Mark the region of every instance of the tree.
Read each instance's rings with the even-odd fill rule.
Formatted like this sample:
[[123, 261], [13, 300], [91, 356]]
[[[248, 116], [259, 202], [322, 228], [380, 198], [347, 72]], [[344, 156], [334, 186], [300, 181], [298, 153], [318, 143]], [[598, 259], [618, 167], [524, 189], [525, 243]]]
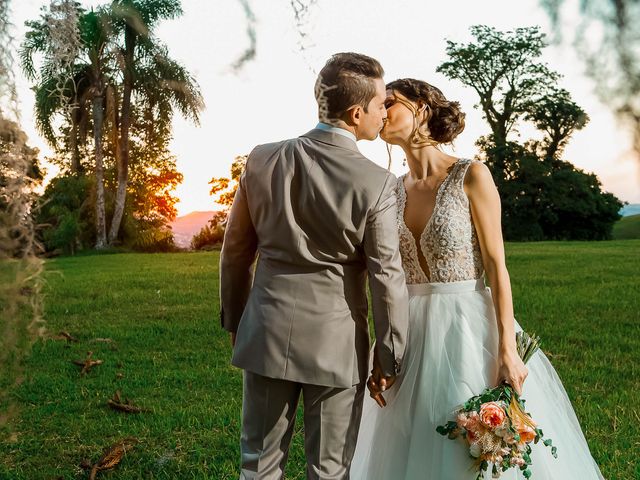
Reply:
[[[90, 90], [87, 80], [87, 72], [79, 70], [67, 77], [66, 73], [63, 77], [49, 77], [34, 87], [35, 95], [35, 114], [36, 126], [39, 131], [59, 156], [70, 157], [70, 162], [66, 158], [59, 165], [64, 170], [70, 170], [71, 174], [79, 175], [83, 174], [85, 168], [81, 162], [81, 148], [86, 145], [86, 133], [88, 118], [90, 114]], [[57, 132], [54, 126], [57, 116], [62, 116], [62, 124], [59, 129], [62, 135]], [[56, 95], [57, 84], [64, 81], [63, 95]], [[60, 146], [59, 135], [65, 139]]]
[[226, 211], [219, 211], [214, 213], [214, 214], [207, 224], [192, 238], [190, 246], [192, 250], [205, 250], [222, 244], [224, 236], [227, 213]]
[[47, 226], [40, 231], [47, 252], [73, 254], [91, 245], [95, 240], [95, 229], [91, 227], [94, 220], [92, 213], [92, 205], [90, 193], [92, 186], [92, 178], [87, 176], [81, 176], [73, 175], [60, 175], [52, 179], [48, 184], [42, 197], [42, 207], [38, 213], [38, 223]]
[[232, 205], [239, 182], [239, 180], [245, 168], [248, 155], [239, 155], [241, 156], [236, 156], [231, 166], [231, 174], [230, 178], [223, 177], [219, 178], [212, 178], [209, 183], [211, 186], [210, 195], [217, 197], [215, 202], [225, 207], [227, 211]]
[[221, 244], [223, 239], [228, 213], [232, 205], [239, 183], [240, 178], [245, 168], [248, 155], [236, 156], [231, 166], [230, 177], [213, 177], [208, 184], [212, 185], [210, 193], [215, 199], [216, 204], [223, 206], [223, 210], [214, 213], [208, 224], [200, 230], [200, 232], [193, 237], [191, 244], [191, 249], [202, 249]]
[[[482, 137], [476, 142], [498, 186], [501, 200], [504, 237], [510, 240], [573, 239], [601, 239], [610, 237], [613, 224], [618, 218], [616, 209], [623, 205], [613, 195], [602, 192], [600, 184], [595, 177], [579, 170], [561, 159], [561, 153], [574, 132], [584, 127], [588, 121], [588, 115], [571, 98], [569, 92], [554, 85], [560, 76], [539, 62], [539, 57], [545, 44], [544, 36], [537, 27], [517, 29], [513, 32], [500, 32], [486, 26], [473, 26], [471, 31], [476, 40], [465, 45], [448, 41], [447, 53], [451, 57], [437, 69], [444, 74], [474, 88], [480, 99], [479, 103], [492, 133]], [[545, 135], [542, 141], [530, 140], [521, 145], [511, 132], [516, 132], [519, 125], [526, 121], [530, 122]]]
[[524, 118], [530, 121], [541, 131], [545, 133], [545, 157], [550, 160], [555, 159], [561, 154], [566, 144], [574, 132], [583, 128], [588, 123], [589, 118], [585, 111], [573, 101], [566, 90], [555, 87], [551, 87], [546, 95], [529, 106]]
[[544, 96], [548, 88], [556, 82], [559, 76], [537, 60], [545, 44], [545, 37], [538, 27], [519, 28], [511, 32], [501, 32], [491, 27], [480, 25], [470, 27], [474, 41], [464, 44], [448, 41], [446, 51], [450, 59], [439, 66], [437, 70], [449, 78], [458, 80], [475, 90], [480, 100], [479, 105], [491, 129], [494, 143], [494, 178], [499, 188], [508, 174], [508, 135], [520, 119], [528, 112], [529, 106]]
[[[509, 141], [503, 149], [507, 154], [513, 167], [511, 175], [505, 180], [499, 193], [501, 198], [503, 232], [505, 239], [513, 241], [568, 240], [601, 240], [610, 239], [614, 223], [620, 218], [619, 211], [623, 204], [614, 195], [602, 191], [600, 183], [595, 175], [586, 173], [569, 162], [547, 156], [547, 141], [528, 141], [523, 145]], [[491, 137], [482, 137], [478, 142], [482, 153], [480, 157], [488, 163], [496, 147], [491, 141]]]
[[[105, 209], [103, 132], [105, 111], [105, 95], [111, 79], [110, 60], [108, 50], [108, 16], [104, 9], [85, 11], [76, 4], [66, 1], [62, 17], [54, 21], [50, 12], [45, 11], [39, 20], [26, 22], [29, 28], [20, 52], [22, 68], [28, 78], [39, 81], [36, 87], [36, 114], [38, 127], [52, 146], [57, 147], [56, 134], [52, 125], [54, 116], [59, 113], [71, 125], [68, 145], [72, 151], [72, 173], [80, 173], [78, 125], [84, 125], [88, 116], [87, 107], [90, 100], [93, 126], [94, 154], [94, 173], [96, 177], [96, 248], [101, 249], [107, 246]], [[38, 54], [44, 57], [37, 71], [34, 57]], [[77, 33], [81, 45], [76, 48], [75, 33]], [[68, 37], [65, 33], [69, 31], [76, 32]]]
[[[134, 213], [138, 207], [125, 205], [130, 175], [132, 143], [131, 135], [136, 113], [152, 116], [165, 136], [170, 136], [170, 122], [175, 110], [197, 123], [203, 101], [196, 82], [184, 67], [170, 58], [166, 47], [153, 36], [153, 27], [162, 19], [173, 18], [181, 13], [180, 2], [176, 0], [115, 0], [108, 6], [87, 12], [75, 5], [75, 17], [67, 7], [58, 20], [76, 21], [82, 45], [71, 64], [59, 65], [57, 54], [64, 42], [52, 27], [52, 14], [46, 11], [38, 21], [27, 22], [31, 28], [23, 45], [21, 58], [24, 70], [33, 79], [39, 81], [36, 87], [36, 106], [41, 130], [55, 147], [57, 134], [53, 127], [55, 116], [63, 116], [62, 129], [69, 139], [57, 151], [59, 160], [71, 152], [73, 172], [80, 172], [82, 163], [79, 145], [86, 149], [86, 129], [90, 123], [93, 127], [93, 160], [91, 170], [95, 177], [96, 249], [117, 243], [124, 212]], [[113, 207], [106, 205], [105, 184], [109, 182], [105, 177], [106, 163], [113, 159], [117, 174]], [[166, 182], [174, 185], [183, 178], [175, 171], [171, 179], [162, 173]], [[39, 70], [35, 69], [34, 57], [37, 53], [43, 57]], [[169, 162], [166, 171], [176, 168], [167, 155], [158, 157]], [[107, 238], [107, 211], [113, 212]], [[86, 107], [90, 99], [92, 113], [89, 118]], [[111, 157], [105, 159], [105, 148], [111, 152]], [[68, 5], [71, 0], [58, 0]]]
[[516, 142], [510, 141], [500, 147], [496, 146], [491, 135], [478, 138], [477, 144], [481, 152], [479, 158], [485, 162], [496, 176], [493, 160], [497, 150], [509, 160], [509, 174], [505, 176], [499, 189], [502, 211], [502, 222], [503, 234], [506, 240], [535, 241], [543, 240], [546, 236], [539, 223], [545, 202], [544, 194], [551, 180], [549, 176], [548, 169], [535, 152]]
[[[122, 242], [137, 250], [154, 251], [166, 251], [175, 249], [172, 233], [168, 225], [177, 215], [176, 204], [179, 200], [171, 193], [184, 177], [177, 170], [175, 156], [170, 153], [169, 146], [171, 139], [171, 123], [163, 115], [160, 108], [152, 108], [147, 105], [134, 108], [133, 115], [134, 120], [131, 130], [131, 162], [129, 174], [127, 212], [123, 223]], [[145, 111], [138, 111], [141, 107]]]
[[109, 241], [112, 245], [117, 237], [125, 205], [128, 177], [130, 146], [129, 139], [130, 135], [132, 100], [134, 92], [147, 100], [162, 102], [165, 114], [170, 119], [174, 108], [197, 123], [203, 103], [199, 89], [195, 81], [182, 66], [169, 58], [166, 49], [153, 34], [153, 29], [161, 20], [176, 18], [182, 14], [181, 0], [113, 0], [111, 6], [113, 25], [120, 38], [120, 60], [123, 76], [123, 89], [119, 120], [120, 142], [120, 154], [118, 160], [118, 183], [113, 217], [109, 234]]

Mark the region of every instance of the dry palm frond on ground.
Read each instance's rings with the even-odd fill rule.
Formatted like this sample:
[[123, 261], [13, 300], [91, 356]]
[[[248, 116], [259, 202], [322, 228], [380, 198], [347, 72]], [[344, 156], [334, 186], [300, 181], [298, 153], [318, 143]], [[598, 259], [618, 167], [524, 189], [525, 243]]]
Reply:
[[92, 358], [93, 352], [89, 351], [85, 360], [73, 360], [73, 363], [77, 365], [83, 367], [79, 375], [83, 375], [90, 371], [94, 366], [100, 365], [104, 362], [101, 360], [93, 360]]
[[127, 413], [138, 413], [143, 412], [147, 410], [133, 404], [130, 399], [125, 399], [125, 401], [122, 401], [120, 391], [118, 390], [111, 399], [107, 402], [110, 408]]
[[131, 437], [127, 437], [111, 445], [104, 453], [97, 463], [92, 466], [89, 480], [95, 480], [98, 472], [111, 469], [118, 465], [126, 453], [133, 448], [138, 441], [136, 438]]
[[60, 331], [57, 338], [62, 339], [66, 339], [68, 343], [69, 342], [76, 342], [80, 341], [68, 332], [64, 331]]

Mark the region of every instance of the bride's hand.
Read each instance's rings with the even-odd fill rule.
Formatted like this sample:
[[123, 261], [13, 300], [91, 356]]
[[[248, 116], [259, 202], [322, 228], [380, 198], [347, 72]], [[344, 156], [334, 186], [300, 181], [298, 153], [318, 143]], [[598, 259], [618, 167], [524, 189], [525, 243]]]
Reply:
[[517, 394], [521, 396], [523, 384], [528, 375], [528, 370], [522, 360], [516, 352], [505, 352], [500, 355], [499, 360], [498, 384], [505, 382], [513, 387]]

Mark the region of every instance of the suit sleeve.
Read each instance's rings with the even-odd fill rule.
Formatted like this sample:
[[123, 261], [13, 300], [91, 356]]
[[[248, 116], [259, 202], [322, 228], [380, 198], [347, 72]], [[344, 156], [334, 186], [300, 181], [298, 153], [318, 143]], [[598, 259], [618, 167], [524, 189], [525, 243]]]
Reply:
[[396, 182], [392, 174], [388, 176], [378, 202], [369, 214], [366, 224], [364, 238], [364, 245], [372, 299], [373, 316], [376, 341], [376, 354], [383, 373], [387, 376], [399, 374], [405, 347], [408, 324], [408, 297], [404, 273], [399, 250], [399, 238], [397, 226], [397, 212], [395, 186]]
[[221, 324], [224, 329], [230, 332], [236, 332], [245, 307], [247, 303], [253, 280], [253, 264], [256, 258], [257, 246], [257, 236], [250, 216], [247, 199], [247, 174], [246, 169], [240, 179], [239, 184], [227, 222], [220, 257], [220, 306]]

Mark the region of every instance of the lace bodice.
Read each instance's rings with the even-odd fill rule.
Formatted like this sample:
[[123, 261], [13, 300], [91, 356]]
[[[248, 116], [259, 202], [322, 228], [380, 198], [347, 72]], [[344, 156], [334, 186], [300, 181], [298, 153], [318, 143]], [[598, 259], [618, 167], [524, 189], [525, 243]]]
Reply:
[[407, 196], [404, 184], [404, 175], [398, 178], [397, 190], [398, 222], [400, 241], [400, 251], [407, 284], [438, 282], [451, 282], [481, 278], [483, 271], [482, 258], [475, 228], [472, 221], [469, 202], [463, 187], [466, 171], [473, 161], [468, 159], [460, 159], [452, 167], [448, 175], [438, 188], [433, 213], [421, 235], [419, 245], [428, 265], [431, 278], [428, 278], [419, 263], [417, 245], [413, 235], [405, 223], [404, 216]]

